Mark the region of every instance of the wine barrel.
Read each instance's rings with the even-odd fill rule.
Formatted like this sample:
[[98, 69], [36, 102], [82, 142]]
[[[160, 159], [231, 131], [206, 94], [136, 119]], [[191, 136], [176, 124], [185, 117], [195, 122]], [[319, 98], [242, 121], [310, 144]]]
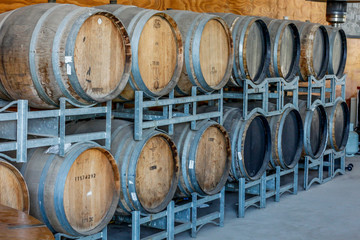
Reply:
[[106, 226], [113, 216], [119, 199], [120, 189], [120, 176], [114, 159], [110, 153], [106, 150], [93, 143], [79, 143], [70, 147], [63, 158], [55, 154], [46, 154], [47, 148], [39, 148], [30, 152], [28, 161], [21, 169], [29, 188], [31, 208], [30, 214], [45, 223], [52, 232], [58, 232], [73, 236], [81, 236], [94, 234], [100, 231]]
[[257, 84], [263, 82], [266, 77], [270, 62], [271, 47], [270, 36], [265, 22], [261, 19], [257, 17], [247, 16], [242, 16], [229, 13], [216, 13], [216, 15], [221, 16], [230, 27], [234, 44], [234, 50], [235, 54], [231, 80], [229, 81], [229, 85], [234, 86], [241, 86], [244, 80], [248, 79]]
[[271, 59], [268, 73], [268, 77], [280, 77], [285, 79], [285, 81], [289, 82], [294, 79], [297, 74], [299, 70], [300, 52], [300, 35], [298, 30], [296, 26], [293, 22], [285, 20], [274, 19], [268, 18], [261, 18], [267, 25], [269, 31], [271, 42]]
[[323, 105], [319, 103], [313, 103], [310, 109], [307, 109], [306, 101], [299, 100], [299, 111], [303, 122], [304, 130], [304, 149], [303, 154], [312, 157], [310, 158], [318, 159], [322, 155], [325, 150], [327, 145], [328, 131], [327, 116], [326, 111]]
[[308, 76], [313, 75], [317, 80], [322, 79], [325, 75], [327, 71], [329, 60], [329, 37], [326, 29], [323, 25], [307, 22], [298, 22], [294, 22], [298, 28], [300, 35], [301, 43], [300, 62], [299, 64], [300, 68], [299, 72], [300, 80], [304, 81], [308, 81]]
[[13, 208], [26, 213], [29, 213], [30, 205], [29, 195], [28, 188], [24, 179], [20, 172], [12, 165], [6, 161], [0, 159], [0, 204], [8, 207]]
[[303, 146], [303, 142], [304, 132], [302, 120], [299, 111], [292, 107], [288, 107], [282, 114], [273, 116], [268, 118], [269, 124], [270, 124], [272, 143], [273, 143], [272, 150], [272, 156], [270, 161], [270, 165], [273, 169], [279, 166], [283, 169], [290, 169], [294, 168], [300, 159], [302, 154]]
[[346, 34], [344, 30], [340, 28], [336, 28], [329, 26], [326, 27], [329, 37], [330, 44], [329, 51], [329, 57], [328, 74], [333, 74], [340, 78], [344, 75], [345, 65], [346, 67], [347, 53], [347, 39]]
[[173, 139], [179, 151], [180, 161], [180, 179], [178, 185], [177, 197], [188, 197], [195, 192], [203, 196], [216, 194], [221, 191], [225, 184], [228, 177], [231, 161], [231, 151], [230, 140], [225, 128], [213, 121], [204, 120], [198, 123], [197, 130], [191, 130], [190, 124], [187, 123], [176, 125], [174, 129], [174, 135]]
[[180, 30], [183, 37], [184, 53], [185, 66], [184, 66], [177, 86], [175, 89], [177, 94], [182, 95], [190, 95], [192, 86], [196, 86], [203, 92], [211, 92], [215, 90], [219, 90], [226, 85], [231, 74], [234, 53], [230, 30], [224, 20], [217, 16], [203, 13], [198, 13], [187, 11], [170, 10], [165, 12], [175, 20]]
[[133, 61], [132, 68], [132, 73], [127, 86], [122, 93], [120, 97], [124, 100], [130, 100], [134, 99], [134, 91], [140, 90], [150, 97], [159, 97], [168, 94], [177, 85], [183, 66], [183, 47], [181, 34], [176, 23], [170, 16], [165, 13], [153, 10], [138, 8], [134, 6], [128, 6], [113, 4], [96, 7], [107, 10], [111, 12], [123, 22], [129, 34], [131, 41]]
[[[134, 129], [133, 123], [119, 120], [114, 120], [112, 123], [112, 129], [111, 152], [114, 156], [120, 173], [121, 192], [117, 210], [119, 214], [127, 215], [134, 211], [140, 211], [144, 213], [156, 213], [165, 209], [174, 196], [176, 190], [179, 177], [179, 159], [176, 146], [167, 134], [153, 129], [148, 129], [143, 131], [143, 136], [141, 141], [135, 141], [133, 133]], [[74, 133], [85, 133], [91, 131], [95, 131], [104, 130], [105, 120], [94, 120], [81, 123], [74, 123], [67, 125], [68, 131]], [[103, 144], [103, 141], [98, 142]]]
[[36, 108], [54, 108], [58, 106], [60, 97], [65, 97], [77, 104], [88, 104], [110, 100], [118, 96], [125, 86], [129, 77], [131, 61], [130, 43], [125, 29], [119, 20], [109, 12], [92, 8], [82, 8], [75, 5], [63, 4], [38, 4], [17, 9], [0, 17], [0, 46], [1, 50], [0, 79], [3, 90], [10, 99], [29, 99], [29, 105]]
[[238, 108], [224, 107], [224, 122], [223, 124], [225, 128], [229, 133], [231, 142], [232, 156], [232, 161], [230, 173], [231, 178], [238, 180], [241, 178], [246, 178], [250, 180], [257, 180], [263, 175], [269, 163], [271, 155], [271, 135], [269, 123], [263, 114], [255, 113], [246, 120], [242, 119], [242, 111]]
[[348, 140], [350, 128], [350, 112], [347, 103], [340, 98], [335, 101], [334, 105], [325, 108], [328, 116], [328, 132], [329, 130], [328, 146], [338, 152], [339, 152], [345, 149]]

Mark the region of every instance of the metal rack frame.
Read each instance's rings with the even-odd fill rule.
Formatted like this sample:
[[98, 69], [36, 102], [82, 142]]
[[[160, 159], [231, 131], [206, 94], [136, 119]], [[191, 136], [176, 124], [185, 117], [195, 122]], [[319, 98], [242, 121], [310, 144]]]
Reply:
[[[146, 226], [162, 230], [162, 231], [142, 239], [150, 239], [154, 240], [161, 239], [165, 239], [173, 240], [175, 235], [191, 229], [191, 237], [195, 238], [200, 229], [206, 224], [212, 223], [223, 228], [224, 221], [225, 203], [225, 188], [219, 193], [211, 196], [201, 197], [196, 193], [192, 193], [191, 201], [181, 205], [175, 206], [174, 201], [171, 201], [167, 207], [167, 209], [159, 213], [153, 214], [143, 214], [138, 211], [134, 211], [131, 216], [117, 216], [117, 221], [131, 223], [132, 225], [132, 240], [140, 240], [140, 232], [141, 226]], [[216, 200], [220, 201], [219, 209], [202, 217], [198, 217], [198, 208], [203, 204], [211, 202]]]
[[[134, 120], [134, 132], [135, 140], [142, 140], [142, 131], [144, 129], [162, 126], [168, 126], [168, 134], [172, 136], [174, 128], [174, 124], [189, 122], [191, 122], [191, 129], [196, 130], [196, 121], [213, 118], [217, 119], [218, 123], [222, 125], [223, 105], [223, 91], [222, 89], [218, 91], [210, 93], [204, 93], [198, 94], [198, 88], [193, 85], [191, 92], [191, 96], [181, 97], [174, 97], [174, 90], [171, 91], [168, 97], [164, 97], [159, 99], [145, 99], [142, 91], [136, 91], [134, 101], [132, 102], [134, 105], [134, 109], [126, 109], [124, 105], [126, 103], [117, 103], [116, 109], [113, 113], [114, 117]], [[201, 113], [197, 113], [197, 103], [207, 101], [209, 105], [214, 105], [217, 100], [218, 106], [218, 110], [213, 112]], [[183, 112], [173, 112], [175, 105], [181, 105], [183, 108]], [[162, 108], [162, 111], [149, 111], [153, 107], [158, 107]]]
[[107, 227], [105, 227], [102, 231], [96, 234], [88, 236], [78, 237], [70, 236], [65, 234], [59, 233], [54, 234], [55, 240], [62, 240], [63, 238], [67, 239], [76, 240], [99, 240], [99, 239], [103, 240], [107, 240]]
[[[1, 103], [3, 107], [0, 110], [0, 138], [9, 140], [0, 144], [0, 157], [10, 161], [23, 162], [27, 162], [27, 150], [33, 148], [57, 145], [59, 146], [59, 155], [64, 156], [66, 149], [66, 144], [104, 139], [106, 149], [110, 149], [111, 133], [111, 110], [112, 104], [109, 100], [105, 106], [98, 106], [97, 104], [85, 106], [79, 105], [66, 98], [60, 98], [60, 108], [53, 110], [43, 110], [35, 111], [29, 109], [27, 100], [19, 100], [8, 103], [3, 101]], [[66, 135], [65, 130], [66, 121], [81, 118], [86, 118], [84, 114], [90, 118], [97, 115], [106, 115], [106, 124], [105, 131], [92, 133], [80, 134]], [[8, 151], [16, 151], [16, 159], [3, 153]], [[29, 138], [29, 135], [40, 136], [42, 138]], [[12, 108], [16, 108], [16, 111], [10, 111]]]

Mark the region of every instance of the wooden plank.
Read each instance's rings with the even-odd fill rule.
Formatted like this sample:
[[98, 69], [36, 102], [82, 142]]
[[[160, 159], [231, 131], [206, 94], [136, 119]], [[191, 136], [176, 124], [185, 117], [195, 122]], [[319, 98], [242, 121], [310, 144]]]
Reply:
[[360, 39], [352, 39], [348, 38], [347, 40], [348, 54], [347, 62], [345, 70], [346, 75], [347, 73], [346, 90], [346, 99], [348, 100], [353, 97], [356, 97], [357, 93], [357, 86], [360, 86], [360, 52], [358, 48], [360, 44]]

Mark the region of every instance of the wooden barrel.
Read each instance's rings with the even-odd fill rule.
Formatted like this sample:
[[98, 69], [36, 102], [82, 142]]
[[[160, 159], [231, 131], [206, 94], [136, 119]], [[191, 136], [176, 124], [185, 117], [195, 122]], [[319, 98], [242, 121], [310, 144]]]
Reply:
[[24, 179], [20, 172], [12, 165], [6, 161], [5, 161], [0, 158], [0, 204], [9, 207], [28, 213], [29, 213], [30, 205], [29, 195], [28, 188]]
[[329, 50], [329, 60], [328, 71], [327, 69], [328, 74], [333, 74], [340, 78], [344, 75], [345, 65], [346, 67], [347, 53], [347, 39], [346, 34], [344, 30], [340, 28], [336, 28], [329, 26], [326, 27], [329, 37], [329, 43], [330, 41]]
[[180, 161], [180, 179], [178, 185], [177, 197], [182, 197], [191, 196], [191, 194], [195, 192], [203, 196], [216, 194], [221, 191], [225, 184], [228, 177], [231, 161], [231, 151], [230, 140], [225, 128], [213, 121], [206, 121], [208, 120], [198, 123], [197, 128], [199, 130], [191, 130], [190, 125], [187, 123], [176, 125], [174, 129], [174, 134], [173, 138], [179, 151]]
[[270, 36], [265, 22], [258, 17], [242, 16], [229, 13], [215, 13], [222, 17], [230, 27], [234, 44], [234, 52], [235, 52], [233, 69], [232, 73], [232, 77], [228, 84], [235, 86], [242, 86], [242, 82], [247, 79], [252, 81], [257, 84], [263, 82], [266, 77], [270, 62], [271, 47]]
[[129, 34], [131, 42], [133, 62], [131, 71], [132, 73], [127, 86], [120, 96], [122, 100], [130, 100], [134, 99], [134, 91], [140, 90], [150, 97], [158, 97], [168, 94], [177, 85], [183, 66], [183, 47], [181, 34], [176, 23], [170, 16], [165, 13], [153, 10], [138, 8], [134, 6], [128, 6], [113, 4], [100, 6], [98, 8], [107, 10], [111, 12], [123, 22]]
[[348, 106], [345, 101], [341, 99], [337, 99], [333, 106], [325, 107], [328, 117], [328, 132], [329, 130], [328, 146], [338, 152], [339, 152], [345, 149], [348, 140], [350, 128], [350, 112]]
[[289, 169], [294, 168], [300, 159], [302, 154], [304, 133], [303, 125], [301, 117], [299, 111], [294, 108], [288, 107], [282, 114], [273, 116], [268, 118], [269, 124], [270, 124], [272, 143], [272, 157], [270, 161], [270, 166], [273, 168], [279, 166], [283, 169]]
[[303, 154], [312, 157], [310, 158], [318, 159], [322, 155], [325, 150], [327, 145], [328, 131], [327, 116], [326, 111], [323, 105], [319, 103], [314, 103], [309, 110], [307, 109], [306, 102], [307, 101], [299, 100], [299, 111], [303, 122], [304, 130], [304, 149]]
[[283, 78], [288, 82], [294, 79], [297, 74], [299, 70], [300, 50], [300, 35], [298, 30], [296, 26], [293, 22], [285, 20], [274, 19], [268, 18], [261, 18], [268, 26], [271, 42], [271, 59], [268, 74], [269, 77], [279, 77]]
[[308, 81], [308, 76], [313, 75], [317, 80], [322, 79], [325, 75], [327, 71], [329, 60], [329, 37], [326, 29], [323, 25], [307, 22], [295, 22], [300, 34], [301, 43], [300, 62], [299, 64], [300, 68], [299, 72], [300, 80], [304, 81]]
[[51, 231], [43, 224], [38, 220], [21, 211], [0, 204], [0, 239], [22, 240], [25, 239], [33, 240], [37, 239], [46, 240], [53, 240], [54, 237]]
[[53, 154], [46, 154], [47, 148], [39, 148], [30, 152], [28, 161], [21, 169], [29, 188], [31, 208], [30, 214], [45, 223], [52, 232], [59, 232], [74, 236], [81, 236], [94, 234], [102, 230], [106, 226], [113, 216], [119, 199], [120, 189], [120, 176], [114, 159], [109, 152], [94, 143], [80, 143], [72, 146], [67, 151], [64, 157]]
[[181, 76], [176, 89], [177, 94], [184, 95], [190, 95], [192, 86], [196, 86], [203, 92], [211, 92], [215, 90], [219, 90], [226, 85], [231, 74], [234, 53], [230, 30], [224, 20], [217, 16], [203, 13], [198, 13], [187, 11], [170, 10], [165, 12], [175, 20], [180, 30], [183, 37], [184, 53], [185, 66], [183, 67]]
[[125, 86], [129, 77], [131, 61], [130, 43], [125, 29], [119, 20], [109, 12], [92, 8], [82, 8], [75, 5], [63, 4], [38, 4], [17, 9], [0, 17], [0, 46], [1, 50], [0, 79], [3, 90], [10, 99], [28, 99], [30, 106], [38, 108], [53, 108], [58, 106], [60, 97], [65, 97], [77, 104], [88, 104], [110, 100], [118, 96]]
[[271, 134], [269, 124], [265, 116], [257, 113], [250, 116], [247, 120], [243, 120], [242, 115], [242, 111], [238, 108], [224, 107], [224, 122], [223, 124], [225, 128], [229, 133], [231, 142], [232, 156], [232, 161], [230, 175], [234, 180], [238, 180], [241, 178], [246, 178], [250, 180], [257, 180], [262, 176], [268, 166], [271, 155]]
[[[111, 152], [114, 156], [120, 173], [120, 179], [121, 189], [117, 212], [120, 214], [129, 214], [133, 211], [140, 211], [144, 213], [156, 213], [165, 209], [174, 196], [176, 190], [179, 177], [179, 159], [176, 146], [167, 134], [153, 129], [144, 130], [142, 140], [135, 142], [133, 133], [134, 129], [133, 123], [119, 120], [114, 120], [112, 123], [112, 129]], [[106, 125], [104, 120], [95, 120], [93, 121], [87, 121], [83, 123], [74, 123], [67, 126], [68, 131], [78, 133], [85, 133], [91, 131], [105, 130], [101, 127]]]

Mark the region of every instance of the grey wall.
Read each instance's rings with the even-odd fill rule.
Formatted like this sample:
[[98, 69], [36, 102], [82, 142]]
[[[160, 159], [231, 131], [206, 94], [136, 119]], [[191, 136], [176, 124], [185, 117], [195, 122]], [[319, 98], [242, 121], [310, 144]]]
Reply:
[[345, 31], [347, 35], [351, 35], [356, 36], [360, 38], [360, 3], [349, 3], [347, 7], [347, 18], [346, 23], [342, 25], [342, 27]]

